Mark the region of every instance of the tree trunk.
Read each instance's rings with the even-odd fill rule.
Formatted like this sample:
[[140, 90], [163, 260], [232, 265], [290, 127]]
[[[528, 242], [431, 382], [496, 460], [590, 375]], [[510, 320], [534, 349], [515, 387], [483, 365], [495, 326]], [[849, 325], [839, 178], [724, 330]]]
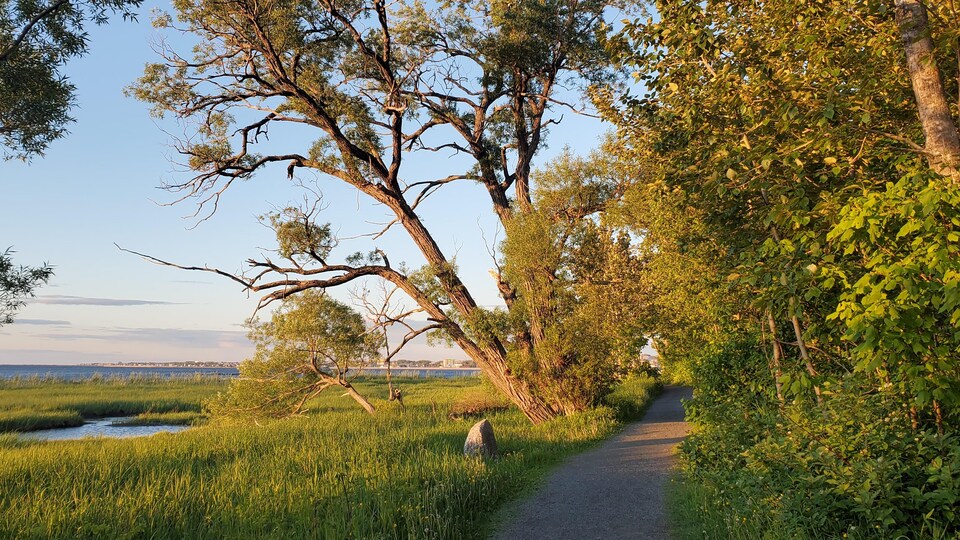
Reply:
[[951, 115], [948, 102], [934, 54], [934, 47], [926, 9], [921, 0], [895, 0], [895, 13], [905, 51], [907, 65], [925, 139], [924, 145], [931, 168], [938, 173], [951, 178], [956, 182], [960, 182], [960, 135]]
[[487, 377], [495, 386], [509, 397], [532, 423], [539, 424], [557, 417], [559, 413], [553, 409], [541, 398], [532, 392], [528, 383], [512, 375], [504, 358], [483, 363], [487, 368], [482, 370]]
[[[802, 330], [799, 319], [796, 315], [791, 315], [791, 321], [793, 326], [799, 349], [807, 371], [811, 378], [815, 378], [818, 374], [813, 364], [802, 335]], [[818, 405], [822, 403], [822, 399], [820, 386], [815, 383], [813, 387]]]
[[[397, 284], [425, 309], [428, 315], [436, 319], [450, 321], [446, 328], [451, 337], [476, 363], [486, 377], [517, 406], [534, 424], [558, 417], [559, 411], [555, 410], [533, 390], [529, 383], [513, 375], [507, 363], [507, 353], [502, 343], [498, 339], [482, 340], [478, 343], [470, 339], [457, 324], [453, 322], [435, 305], [428, 300], [418, 300], [417, 291], [409, 290], [409, 283]], [[470, 320], [478, 306], [455, 272], [448, 268], [449, 263], [427, 229], [416, 214], [403, 202], [397, 201], [392, 208], [400, 220], [401, 224], [429, 263], [436, 269], [438, 278], [452, 305], [464, 319]]]
[[531, 422], [538, 424], [554, 418], [559, 415], [560, 411], [554, 409], [539, 395], [534, 391], [528, 382], [515, 376], [509, 367], [507, 361], [506, 352], [502, 347], [489, 344], [476, 344], [468, 340], [466, 346], [458, 341], [465, 352], [475, 360], [483, 373], [492, 384], [512, 400]]
[[782, 404], [784, 401], [780, 379], [782, 375], [782, 369], [781, 365], [783, 356], [782, 352], [782, 348], [777, 336], [776, 324], [771, 310], [767, 310], [768, 325], [771, 333], [771, 337], [773, 345], [772, 360], [772, 374], [774, 379], [777, 398]]
[[375, 408], [364, 396], [357, 392], [351, 384], [346, 382], [340, 382], [339, 384], [345, 388], [347, 394], [352, 398], [371, 415], [375, 413]]

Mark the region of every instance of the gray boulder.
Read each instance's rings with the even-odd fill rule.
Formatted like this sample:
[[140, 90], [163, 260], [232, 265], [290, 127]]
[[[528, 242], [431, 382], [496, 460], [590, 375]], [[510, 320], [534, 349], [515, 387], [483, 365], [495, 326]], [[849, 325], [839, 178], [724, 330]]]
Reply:
[[473, 426], [468, 433], [464, 446], [464, 454], [470, 456], [478, 456], [491, 458], [497, 456], [498, 452], [497, 444], [492, 426], [488, 420], [484, 419]]

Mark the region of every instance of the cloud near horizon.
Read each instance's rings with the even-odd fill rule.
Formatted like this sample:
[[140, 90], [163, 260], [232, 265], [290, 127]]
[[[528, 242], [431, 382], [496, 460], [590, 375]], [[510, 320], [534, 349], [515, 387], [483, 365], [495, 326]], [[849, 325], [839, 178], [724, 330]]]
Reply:
[[150, 300], [130, 299], [121, 299], [99, 298], [59, 295], [44, 295], [36, 297], [31, 303], [54, 305], [71, 305], [104, 306], [122, 307], [129, 306], [158, 305], [184, 305], [180, 303]]
[[[182, 360], [242, 361], [252, 356], [255, 346], [247, 339], [247, 331], [236, 326], [226, 329], [94, 326], [78, 321], [72, 322], [37, 318], [18, 320], [15, 324], [3, 328], [4, 339], [0, 346], [0, 363], [29, 364], [51, 364], [130, 361], [156, 362]], [[447, 348], [430, 344], [422, 334], [406, 346], [395, 359], [424, 360], [439, 360], [445, 358], [465, 359], [466, 355], [457, 347]], [[402, 339], [406, 329], [393, 327], [388, 332], [392, 346], [396, 346]], [[411, 326], [418, 328], [430, 323], [423, 321], [411, 321]], [[8, 329], [15, 332], [6, 337]]]
[[254, 349], [243, 331], [166, 328], [141, 328], [62, 326], [48, 325], [34, 328], [33, 332], [19, 336], [0, 345], [0, 363], [28, 364], [47, 363], [53, 364], [98, 362], [102, 361], [161, 362], [188, 360], [240, 361], [250, 356]]
[[16, 319], [15, 323], [19, 325], [32, 325], [55, 326], [68, 326], [72, 324], [71, 322], [63, 320], [34, 319]]
[[87, 340], [94, 341], [103, 341], [113, 343], [130, 343], [134, 342], [163, 344], [196, 348], [217, 348], [239, 346], [244, 347], [250, 345], [245, 331], [168, 328], [134, 328], [115, 327], [111, 328], [94, 328], [87, 331], [77, 331], [37, 334], [36, 337], [61, 341]]

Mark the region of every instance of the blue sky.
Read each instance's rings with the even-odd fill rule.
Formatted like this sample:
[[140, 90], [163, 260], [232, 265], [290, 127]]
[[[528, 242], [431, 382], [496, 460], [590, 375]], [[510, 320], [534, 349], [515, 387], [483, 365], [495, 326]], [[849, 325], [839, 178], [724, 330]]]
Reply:
[[[240, 271], [245, 260], [273, 247], [272, 232], [259, 223], [256, 216], [301, 200], [305, 192], [286, 179], [284, 167], [269, 168], [251, 180], [230, 187], [213, 217], [203, 222], [190, 217], [197, 208], [193, 200], [165, 207], [177, 197], [157, 187], [187, 178], [174, 163], [168, 131], [177, 127], [150, 118], [146, 106], [121, 92], [141, 74], [145, 63], [158, 60], [150, 45], [159, 36], [150, 25], [149, 8], [167, 5], [159, 2], [143, 6], [138, 23], [119, 21], [90, 29], [91, 54], [70, 63], [66, 72], [77, 88], [77, 103], [70, 135], [52, 145], [46, 155], [31, 162], [0, 161], [4, 212], [0, 212], [0, 250], [12, 245], [16, 263], [31, 265], [50, 262], [57, 274], [19, 314], [14, 324], [0, 327], [0, 363], [44, 364], [129, 361], [242, 360], [252, 352], [241, 323], [253, 313], [257, 298], [247, 296], [237, 284], [212, 275], [157, 266], [118, 250], [113, 244], [186, 264], [215, 266]], [[456, 255], [465, 281], [480, 304], [494, 305], [500, 302], [488, 271], [492, 266], [480, 231], [491, 241], [496, 229], [488, 197], [480, 186], [454, 183], [421, 206], [421, 214], [447, 256]], [[388, 215], [334, 180], [319, 178], [327, 208], [321, 216], [345, 237], [375, 231]], [[566, 113], [560, 126], [554, 127], [537, 164], [544, 164], [566, 146], [581, 154], [595, 148], [606, 127], [596, 120]], [[439, 177], [456, 170], [457, 159], [440, 153], [404, 162], [408, 179]], [[399, 230], [376, 242], [392, 259], [418, 267], [423, 261]], [[401, 358], [465, 357], [459, 350], [433, 348], [417, 342]], [[370, 249], [374, 244], [361, 240], [345, 243], [340, 254]], [[292, 134], [273, 143], [310, 146], [311, 138]], [[350, 299], [345, 289], [333, 294], [344, 300]]]

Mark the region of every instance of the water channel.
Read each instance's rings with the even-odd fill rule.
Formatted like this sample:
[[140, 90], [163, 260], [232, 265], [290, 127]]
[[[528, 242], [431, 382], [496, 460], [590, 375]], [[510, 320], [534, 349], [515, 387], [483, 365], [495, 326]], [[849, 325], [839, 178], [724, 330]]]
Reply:
[[55, 440], [64, 440], [81, 439], [87, 437], [125, 438], [151, 435], [162, 432], [178, 432], [191, 427], [186, 425], [118, 425], [132, 417], [109, 417], [88, 421], [80, 426], [41, 430], [22, 433], [20, 437], [24, 439]]

